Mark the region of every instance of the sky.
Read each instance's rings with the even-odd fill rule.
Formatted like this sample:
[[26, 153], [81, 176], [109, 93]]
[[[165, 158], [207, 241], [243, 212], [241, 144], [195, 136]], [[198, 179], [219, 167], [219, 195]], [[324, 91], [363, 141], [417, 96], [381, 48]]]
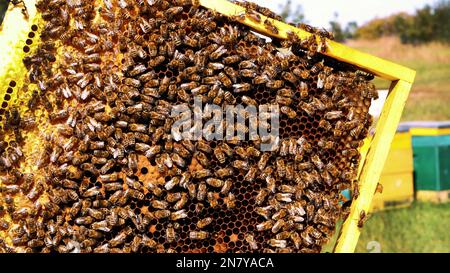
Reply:
[[[404, 11], [413, 14], [416, 9], [421, 8], [427, 4], [432, 4], [438, 2], [437, 0], [315, 0], [311, 1], [305, 0], [292, 0], [292, 7], [294, 11], [297, 4], [301, 4], [306, 19], [310, 25], [318, 27], [329, 27], [329, 21], [333, 19], [336, 11], [339, 15], [337, 20], [344, 25], [351, 21], [356, 21], [360, 25], [376, 17], [385, 17], [398, 12]], [[263, 6], [265, 6], [278, 13], [281, 11], [280, 5], [284, 4], [287, 0], [249, 0]]]

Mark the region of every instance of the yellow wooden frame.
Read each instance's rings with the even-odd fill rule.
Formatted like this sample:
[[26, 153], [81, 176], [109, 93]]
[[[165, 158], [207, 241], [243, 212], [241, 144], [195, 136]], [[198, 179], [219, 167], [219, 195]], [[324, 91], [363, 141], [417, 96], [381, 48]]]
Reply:
[[[392, 82], [382, 113], [378, 121], [375, 134], [368, 151], [362, 160], [358, 179], [360, 192], [359, 197], [352, 202], [350, 213], [344, 223], [334, 251], [339, 253], [346, 252], [354, 252], [360, 235], [360, 229], [357, 225], [362, 210], [368, 212], [370, 208], [372, 199], [394, 136], [415, 77], [415, 71], [400, 65], [359, 51], [342, 44], [326, 39], [328, 49], [325, 55], [344, 62], [352, 64], [363, 70], [368, 71]], [[302, 40], [314, 35], [303, 30], [282, 22], [271, 19], [261, 14], [261, 24], [246, 18], [241, 20], [238, 15], [234, 18], [257, 32], [267, 36], [283, 39], [288, 39], [288, 32], [295, 33]], [[200, 0], [200, 5], [227, 16], [233, 16], [245, 13], [245, 8], [224, 0]], [[263, 22], [268, 19], [280, 32], [275, 35], [266, 29]], [[315, 38], [320, 44], [320, 37]]]
[[[43, 26], [39, 16], [37, 16], [37, 11], [35, 5], [36, 0], [24, 0], [29, 16], [29, 20], [25, 20], [20, 7], [12, 8], [13, 4], [10, 4], [1, 27], [0, 30], [0, 109], [5, 109], [2, 105], [5, 100], [5, 95], [10, 95], [9, 103], [14, 104], [18, 94], [17, 90], [24, 84], [25, 76], [28, 72], [22, 60], [28, 53], [23, 51], [23, 46], [29, 46], [29, 53], [33, 52], [37, 45], [36, 40], [39, 40], [39, 31], [36, 31], [33, 38], [28, 37], [32, 25]], [[12, 89], [16, 90], [9, 94], [7, 92], [11, 80], [16, 81], [16, 86]], [[29, 45], [25, 44], [27, 39], [31, 40], [33, 43]]]
[[[367, 154], [363, 156], [359, 173], [360, 195], [352, 204], [350, 213], [343, 226], [337, 243], [334, 252], [353, 252], [355, 248], [361, 231], [357, 226], [361, 210], [369, 211], [372, 199], [386, 159], [405, 104], [415, 77], [415, 71], [402, 66], [359, 51], [331, 40], [326, 40], [328, 49], [325, 55], [344, 62], [349, 63], [392, 82], [387, 100], [377, 124], [376, 131]], [[3, 101], [10, 80], [20, 74], [18, 86], [24, 83], [22, 77], [26, 71], [21, 61], [24, 55], [22, 51], [28, 33], [32, 24], [40, 22], [35, 9], [33, 0], [25, 0], [30, 14], [30, 20], [14, 20], [21, 17], [20, 8], [9, 11], [3, 23], [4, 27], [0, 32], [0, 105]], [[263, 21], [268, 19], [279, 29], [279, 33], [275, 35], [267, 31], [263, 23], [257, 23], [246, 18], [240, 22], [250, 27], [257, 32], [268, 36], [286, 39], [289, 32], [295, 33], [302, 40], [314, 35], [303, 30], [261, 15]], [[245, 12], [245, 8], [224, 0], [199, 0], [200, 4], [205, 7], [227, 16], [239, 15]], [[33, 50], [34, 45], [29, 47]], [[15, 91], [12, 95], [14, 100]], [[316, 37], [319, 43], [320, 39]]]

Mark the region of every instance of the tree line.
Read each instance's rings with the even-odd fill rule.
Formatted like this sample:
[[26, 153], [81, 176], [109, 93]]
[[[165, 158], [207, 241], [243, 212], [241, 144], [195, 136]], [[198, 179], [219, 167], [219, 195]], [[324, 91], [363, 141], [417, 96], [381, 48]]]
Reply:
[[435, 41], [450, 43], [450, 1], [446, 0], [445, 1], [441, 1], [434, 5], [427, 5], [423, 8], [416, 10], [415, 14], [400, 13], [381, 19], [375, 19], [360, 27], [358, 27], [353, 35], [355, 38], [374, 39], [384, 36], [399, 36], [403, 43], [417, 44]]
[[[376, 18], [359, 27], [356, 22], [350, 22], [344, 26], [337, 20], [338, 14], [336, 13], [334, 19], [330, 21], [330, 25], [329, 29], [334, 33], [336, 40], [341, 41], [348, 39], [376, 39], [385, 36], [398, 36], [403, 43], [416, 44], [425, 43], [435, 41], [450, 43], [450, 0], [443, 0], [433, 5], [428, 5], [418, 10], [413, 14], [403, 13], [399, 13], [383, 18]], [[283, 18], [295, 23], [301, 22], [305, 22], [305, 17], [299, 4], [294, 8], [291, 0], [287, 0], [285, 5], [281, 6], [281, 14]]]

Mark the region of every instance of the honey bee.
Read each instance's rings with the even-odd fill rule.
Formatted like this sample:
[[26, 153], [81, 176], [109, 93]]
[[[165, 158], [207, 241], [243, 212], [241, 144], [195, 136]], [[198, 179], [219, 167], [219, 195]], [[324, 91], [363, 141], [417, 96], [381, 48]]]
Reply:
[[[201, 201], [205, 199], [207, 192], [207, 187], [205, 183], [203, 182], [202, 182], [198, 185], [198, 189], [196, 197], [199, 201]], [[194, 190], [190, 190], [190, 194], [195, 192]], [[195, 184], [194, 187], [195, 189]]]
[[27, 198], [32, 201], [36, 200], [41, 194], [44, 191], [44, 187], [41, 181], [37, 182], [27, 195]]
[[275, 196], [276, 200], [281, 201], [279, 202], [284, 202], [288, 203], [292, 202], [292, 193], [276, 193]]
[[[223, 89], [218, 89], [216, 95], [213, 94], [213, 90], [212, 88], [208, 94], [208, 95], [209, 98], [213, 98], [213, 103], [217, 105], [220, 105], [224, 99], [225, 95], [225, 91], [224, 93]], [[230, 92], [228, 92], [226, 101], [231, 104], [235, 103], [235, 99]]]
[[167, 209], [168, 205], [169, 205], [168, 202], [160, 200], [152, 200], [151, 202], [151, 206], [156, 209], [164, 210]]
[[242, 84], [234, 84], [233, 86], [235, 94], [236, 93], [248, 92], [251, 88], [251, 85], [248, 83], [244, 83]]
[[218, 147], [214, 148], [214, 155], [219, 162], [220, 164], [224, 164], [226, 160], [226, 158], [225, 153], [224, 153], [222, 148], [221, 147]]
[[208, 167], [210, 163], [209, 160], [205, 154], [199, 151], [197, 151], [194, 155], [195, 159], [204, 167], [206, 168]]
[[135, 235], [137, 236], [134, 236], [132, 240], [130, 245], [131, 249], [132, 252], [137, 253], [142, 245], [142, 237], [139, 235]]
[[247, 154], [250, 156], [258, 158], [261, 156], [261, 151], [260, 151], [254, 147], [252, 146], [248, 146], [246, 150]]
[[358, 222], [357, 224], [358, 228], [362, 228], [364, 224], [367, 220], [366, 213], [364, 210], [361, 210], [359, 217]]
[[338, 101], [339, 99], [342, 95], [343, 91], [342, 86], [337, 85], [337, 87], [336, 85], [333, 91], [332, 97], [331, 97], [333, 101]]
[[342, 151], [342, 155], [344, 156], [353, 157], [357, 156], [359, 154], [358, 150], [354, 149], [346, 149]]
[[302, 239], [298, 233], [294, 231], [290, 233], [290, 239], [291, 239], [293, 243], [295, 248], [299, 250], [301, 245]]
[[156, 247], [157, 243], [157, 242], [145, 235], [142, 235], [142, 246], [145, 246], [151, 249], [154, 249]]
[[121, 245], [125, 243], [126, 239], [132, 232], [132, 231], [131, 227], [127, 227], [120, 231], [118, 235], [117, 235], [109, 241], [109, 244], [113, 247], [117, 247], [115, 246]]
[[268, 197], [269, 193], [267, 189], [264, 188], [260, 190], [259, 189], [258, 193], [255, 198], [255, 202], [257, 205], [261, 205], [266, 199]]
[[285, 97], [281, 96], [278, 96], [277, 94], [276, 98], [276, 102], [281, 105], [286, 106], [288, 106], [292, 104], [293, 102], [294, 101], [290, 98]]
[[236, 204], [235, 203], [235, 195], [230, 192], [229, 192], [227, 197], [225, 199], [224, 197], [224, 202], [227, 207], [227, 209], [231, 209], [235, 208]]
[[272, 210], [271, 206], [267, 206], [265, 207], [257, 207], [255, 210], [256, 213], [263, 217], [267, 220], [269, 220], [271, 216], [271, 208]]
[[225, 180], [220, 192], [221, 194], [225, 195], [229, 192], [231, 188], [233, 183], [231, 179], [226, 179], [228, 180]]
[[212, 53], [211, 52], [210, 59], [212, 60], [216, 60], [223, 56], [228, 50], [223, 46], [221, 46], [217, 49]]
[[298, 150], [300, 153], [307, 152], [305, 153], [310, 153], [312, 150], [312, 145], [307, 141], [305, 137], [301, 136], [297, 141], [298, 146]]
[[218, 75], [218, 79], [225, 87], [230, 88], [231, 88], [233, 84], [231, 80], [224, 72], [220, 72]]
[[320, 158], [317, 154], [314, 154], [311, 158], [312, 163], [320, 170], [322, 170], [324, 168], [324, 164]]
[[283, 140], [282, 139], [279, 151], [280, 156], [284, 156], [288, 155], [289, 151], [289, 140], [287, 139]]
[[34, 90], [29, 100], [28, 99], [28, 104], [27, 104], [29, 109], [33, 111], [36, 109], [37, 104], [38, 104], [40, 99], [39, 92], [36, 90]]
[[328, 120], [333, 120], [341, 118], [343, 115], [342, 111], [333, 111], [325, 113], [324, 118]]
[[265, 28], [271, 33], [275, 35], [279, 34], [279, 31], [277, 27], [268, 19], [267, 18], [264, 22]]
[[369, 85], [364, 88], [363, 88], [361, 93], [364, 98], [375, 99], [375, 100], [379, 98], [378, 92], [374, 85], [370, 83]]
[[358, 182], [353, 182], [353, 188], [352, 195], [352, 199], [357, 199], [359, 196], [359, 186]]
[[270, 80], [266, 83], [266, 87], [272, 89], [279, 89], [283, 87], [284, 85], [284, 81], [280, 80]]
[[236, 99], [234, 95], [230, 92], [229, 91], [225, 91], [223, 97], [226, 102], [231, 105], [235, 104], [236, 103]]
[[236, 169], [250, 170], [249, 169], [249, 163], [247, 161], [239, 160], [234, 160], [232, 163], [232, 167]]
[[287, 106], [282, 106], [280, 109], [281, 113], [285, 114], [286, 115], [291, 119], [294, 119], [297, 115], [296, 111], [295, 111], [291, 108]]
[[379, 183], [377, 183], [377, 186], [375, 192], [376, 194], [377, 192], [381, 194], [383, 193], [383, 185]]
[[224, 64], [229, 65], [234, 64], [240, 62], [241, 58], [239, 55], [230, 55], [232, 56], [228, 56], [223, 59]]
[[247, 18], [254, 22], [259, 24], [260, 23], [262, 22], [261, 15], [256, 12], [252, 10], [248, 9], [247, 9], [245, 14], [246, 18]]
[[154, 217], [157, 219], [162, 219], [167, 218], [171, 216], [171, 214], [170, 210], [166, 210], [168, 209], [164, 210], [158, 210], [154, 212]]
[[219, 179], [213, 178], [208, 178], [206, 181], [207, 184], [211, 186], [216, 188], [220, 188], [223, 187], [224, 183], [224, 181]]
[[175, 186], [179, 185], [180, 179], [179, 177], [174, 177], [169, 180], [169, 181], [165, 183], [164, 188], [169, 191], [170, 190], [174, 188]]
[[273, 247], [280, 248], [286, 248], [287, 246], [287, 241], [285, 240], [270, 239], [268, 242], [269, 245]]
[[245, 238], [246, 241], [249, 245], [252, 250], [256, 250], [258, 249], [258, 245], [255, 240], [253, 236], [254, 235], [249, 234], [246, 234], [244, 238]]
[[172, 224], [168, 224], [168, 225], [166, 229], [166, 236], [165, 234], [167, 242], [169, 242], [170, 243], [175, 241], [177, 236], [174, 228]]
[[285, 221], [282, 219], [280, 219], [276, 221], [271, 230], [273, 234], [274, 232], [275, 234], [279, 232], [285, 225]]
[[263, 153], [260, 158], [260, 159], [257, 164], [258, 168], [260, 171], [264, 170], [271, 155], [269, 154], [271, 153]]
[[100, 181], [108, 183], [109, 182], [113, 182], [117, 181], [119, 177], [118, 173], [112, 173], [108, 174], [100, 175], [99, 178]]
[[223, 178], [227, 177], [232, 176], [234, 172], [232, 168], [228, 167], [224, 167], [226, 168], [221, 168], [216, 171], [215, 173], [218, 177]]
[[279, 187], [279, 190], [284, 193], [294, 193], [296, 192], [296, 188], [293, 186], [284, 184]]
[[209, 238], [210, 235], [209, 232], [203, 231], [191, 231], [189, 234], [189, 238], [192, 240], [204, 240], [208, 238]]
[[[251, 69], [243, 69], [239, 71], [239, 73], [240, 75], [245, 78], [254, 78], [257, 76], [257, 72], [255, 70]], [[247, 83], [243, 84], [237, 84], [235, 88], [235, 92], [238, 93], [249, 91], [251, 86]]]
[[194, 178], [199, 179], [200, 179], [212, 176], [212, 171], [208, 169], [201, 169], [203, 170], [196, 171], [193, 175]]
[[328, 186], [331, 186], [333, 181], [333, 179], [329, 172], [325, 170], [324, 169], [321, 173], [321, 176], [325, 182], [326, 182]]
[[89, 225], [93, 223], [94, 222], [94, 218], [90, 216], [85, 216], [87, 217], [79, 217], [75, 219], [75, 223], [78, 225]]
[[330, 131], [332, 129], [332, 125], [326, 120], [325, 119], [321, 119], [319, 122], [319, 126], [320, 128], [324, 128], [325, 130]]
[[9, 228], [9, 222], [5, 221], [7, 220], [1, 219], [0, 220], [0, 230], [8, 230]]
[[209, 205], [211, 208], [215, 208], [219, 205], [218, 201], [218, 197], [212, 192], [208, 192], [207, 195], [207, 200], [209, 204]]
[[284, 177], [286, 174], [286, 168], [284, 160], [281, 158], [277, 158], [276, 161], [276, 170], [279, 177]]
[[271, 230], [273, 226], [273, 224], [274, 224], [272, 220], [268, 220], [266, 221], [265, 221], [257, 225], [256, 227], [258, 231], [264, 231]]
[[276, 182], [275, 178], [270, 175], [268, 175], [265, 180], [266, 180], [267, 188], [270, 192], [274, 193], [276, 188]]
[[200, 229], [202, 229], [212, 223], [213, 219], [214, 218], [208, 217], [203, 219], [202, 219], [197, 222], [197, 227]]
[[[178, 144], [175, 144], [173, 149], [175, 153], [179, 155], [180, 156], [185, 159], [190, 157], [191, 156], [191, 152], [183, 146]], [[160, 147], [157, 149], [159, 150], [158, 153], [160, 152], [161, 146], [157, 146]], [[153, 154], [152, 152], [152, 156], [154, 156]], [[148, 157], [147, 154], [146, 156]]]
[[181, 176], [179, 184], [181, 187], [186, 188], [187, 184], [190, 182], [192, 177], [190, 172], [183, 172], [181, 175]]
[[244, 180], [250, 182], [251, 182], [255, 179], [258, 168], [255, 166], [251, 166], [248, 171], [246, 175], [244, 176]]
[[335, 125], [335, 127], [333, 131], [333, 135], [336, 137], [341, 136], [343, 133], [344, 128], [342, 127], [344, 127], [344, 123], [340, 120], [338, 120]]
[[358, 138], [363, 130], [364, 129], [364, 125], [361, 123], [360, 122], [357, 126], [350, 130], [350, 135], [355, 138]]
[[253, 78], [253, 84], [257, 85], [262, 84], [266, 84], [270, 79], [267, 75], [263, 74], [265, 75], [258, 75]]
[[215, 70], [222, 70], [226, 67], [221, 63], [208, 63], [207, 67], [209, 68], [207, 69], [206, 69], [204, 73], [208, 76], [212, 76], [213, 75]]

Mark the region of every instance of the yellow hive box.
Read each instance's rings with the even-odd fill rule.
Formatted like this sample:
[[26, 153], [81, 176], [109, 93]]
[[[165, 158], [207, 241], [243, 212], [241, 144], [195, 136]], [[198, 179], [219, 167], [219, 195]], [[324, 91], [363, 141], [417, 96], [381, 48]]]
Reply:
[[386, 162], [382, 172], [382, 177], [385, 175], [389, 175], [399, 173], [413, 173], [413, 158], [412, 143], [411, 134], [408, 132], [397, 132], [393, 140]]
[[380, 182], [383, 186], [383, 193], [381, 194], [378, 193], [374, 195], [371, 210], [375, 211], [392, 208], [405, 207], [409, 206], [413, 202], [414, 197], [413, 174], [411, 170], [411, 172], [396, 173], [390, 174], [383, 174], [380, 179]]
[[[389, 153], [380, 178], [379, 183], [383, 186], [383, 190], [382, 194], [378, 193], [375, 194], [372, 201], [371, 211], [375, 211], [380, 210], [397, 207], [404, 207], [410, 205], [414, 198], [413, 165], [412, 141], [410, 132], [400, 132], [402, 131], [396, 133], [390, 148]], [[366, 153], [370, 143], [370, 139], [369, 138], [361, 149], [362, 154]]]
[[406, 122], [402, 123], [402, 125], [409, 129], [410, 132], [412, 136], [437, 136], [450, 135], [450, 121], [415, 121], [411, 122]]

